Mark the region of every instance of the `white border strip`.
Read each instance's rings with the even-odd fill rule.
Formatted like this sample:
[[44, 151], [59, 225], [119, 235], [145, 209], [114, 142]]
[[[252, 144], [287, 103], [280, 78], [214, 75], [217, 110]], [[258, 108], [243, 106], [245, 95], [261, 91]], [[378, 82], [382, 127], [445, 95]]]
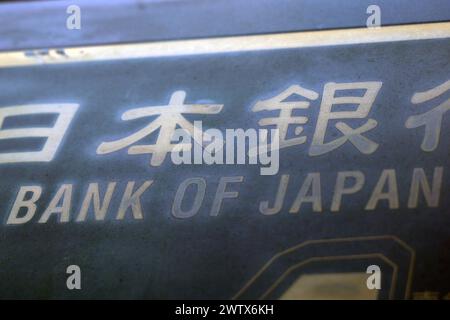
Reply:
[[0, 67], [11, 67], [78, 62], [97, 61], [140, 58], [165, 57], [208, 54], [283, 49], [358, 44], [403, 41], [450, 38], [450, 22], [417, 24], [393, 26], [388, 26], [377, 28], [359, 28], [301, 32], [212, 38], [125, 44], [105, 45], [59, 49], [0, 52]]

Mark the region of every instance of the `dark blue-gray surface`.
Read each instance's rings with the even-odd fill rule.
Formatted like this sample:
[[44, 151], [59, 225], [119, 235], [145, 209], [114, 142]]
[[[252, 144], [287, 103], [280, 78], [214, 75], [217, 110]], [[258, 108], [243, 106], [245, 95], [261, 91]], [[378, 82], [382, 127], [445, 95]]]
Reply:
[[[408, 129], [403, 126], [408, 115], [421, 113], [422, 107], [410, 104], [413, 93], [430, 89], [448, 80], [450, 72], [449, 39], [435, 40], [179, 57], [96, 62], [0, 69], [0, 107], [37, 103], [73, 102], [81, 105], [54, 160], [49, 163], [0, 164], [0, 298], [231, 298], [276, 253], [308, 240], [391, 235], [403, 240], [416, 251], [412, 291], [439, 291], [442, 296], [450, 291], [449, 265], [450, 227], [449, 206], [449, 114], [444, 115], [440, 143], [434, 152], [423, 152], [420, 148], [424, 129]], [[119, 42], [129, 42], [364, 26], [367, 17], [365, 10], [370, 3], [382, 7], [382, 25], [450, 20], [450, 1], [439, 0], [343, 1], [230, 0], [225, 1], [64, 1], [0, 4], [0, 50], [10, 50]], [[309, 143], [280, 150], [281, 165], [279, 175], [262, 177], [257, 166], [175, 166], [167, 159], [161, 167], [149, 167], [149, 155], [131, 156], [123, 150], [107, 155], [95, 155], [100, 142], [126, 136], [148, 123], [148, 119], [121, 121], [120, 116], [125, 110], [143, 106], [165, 104], [174, 90], [186, 90], [188, 103], [208, 100], [225, 105], [221, 113], [202, 117], [206, 126], [221, 128], [257, 128], [257, 121], [264, 116], [250, 111], [256, 101], [269, 98], [295, 83], [322, 94], [324, 83], [332, 82], [382, 81], [383, 85], [370, 114], [379, 125], [366, 135], [381, 145], [373, 155], [363, 155], [349, 143], [330, 153], [310, 158], [307, 153], [317, 119], [320, 98], [304, 111], [311, 119], [304, 129]], [[428, 208], [422, 197], [416, 209], [406, 207], [413, 168], [424, 168], [429, 180], [436, 166], [444, 167], [440, 207]], [[170, 213], [177, 186], [188, 177], [203, 177], [207, 182], [207, 193], [200, 213], [189, 219], [176, 219]], [[105, 221], [74, 222], [88, 183], [99, 182], [102, 195], [109, 181], [119, 182]], [[5, 224], [19, 187], [32, 184], [44, 187], [36, 215], [30, 223], [15, 226]], [[151, 178], [156, 182], [142, 196], [144, 220], [115, 221], [116, 210], [127, 181], [136, 180], [138, 184]], [[401, 207], [393, 211], [382, 201], [375, 211], [365, 211], [364, 207], [382, 170], [396, 169]], [[308, 172], [321, 172], [324, 211], [316, 214], [307, 203], [297, 215], [287, 212]], [[61, 183], [74, 183], [71, 222], [63, 224], [52, 219], [44, 225], [37, 221]], [[349, 248], [335, 244], [309, 248], [309, 255], [344, 254], [378, 251], [399, 257], [403, 265], [410, 262], [407, 254], [383, 240], [375, 243], [354, 241]], [[365, 173], [366, 183], [362, 192], [344, 198], [341, 212], [329, 211], [337, 171], [360, 170]], [[218, 217], [208, 215], [220, 176], [244, 176], [244, 182], [229, 188], [240, 192], [239, 199], [225, 200]], [[272, 200], [281, 174], [291, 174], [291, 179], [283, 208], [277, 215], [265, 216], [258, 212], [259, 201]], [[67, 4], [79, 4], [82, 9], [82, 29], [78, 31], [65, 30]], [[71, 264], [80, 265], [82, 272], [82, 291], [69, 291], [66, 287], [66, 267]], [[304, 272], [334, 272], [343, 268], [337, 261], [311, 267]], [[360, 270], [364, 265], [355, 262], [344, 267], [351, 271]], [[12, 149], [25, 146], [3, 141], [0, 147]], [[292, 262], [281, 261], [278, 272]], [[362, 123], [353, 119], [347, 122], [354, 127]], [[257, 298], [251, 290], [245, 297]], [[406, 273], [401, 273], [399, 279], [405, 281]], [[395, 292], [395, 297], [402, 297], [402, 292]]]
[[[310, 239], [382, 235], [395, 235], [417, 250], [413, 290], [450, 291], [447, 274], [450, 227], [448, 188], [449, 184], [449, 115], [444, 115], [440, 144], [434, 152], [428, 153], [420, 149], [423, 129], [405, 129], [404, 122], [409, 115], [420, 113], [420, 106], [413, 106], [410, 101], [413, 93], [430, 89], [448, 80], [450, 72], [448, 39], [422, 41], [195, 56], [0, 69], [0, 107], [24, 104], [54, 102], [79, 102], [80, 107], [54, 160], [49, 163], [0, 165], [0, 216], [3, 223], [0, 233], [0, 297], [207, 298], [231, 298], [275, 253]], [[324, 83], [332, 82], [382, 81], [383, 85], [370, 114], [380, 125], [366, 135], [381, 145], [371, 156], [362, 154], [349, 143], [330, 153], [317, 157], [308, 157], [307, 150], [318, 116], [319, 99], [306, 111], [311, 121], [304, 127], [309, 143], [281, 150], [280, 175], [261, 177], [257, 166], [174, 166], [168, 158], [161, 167], [149, 167], [149, 155], [129, 156], [125, 149], [108, 155], [96, 155], [95, 150], [100, 142], [123, 137], [141, 128], [149, 120], [121, 121], [119, 116], [126, 110], [140, 106], [166, 104], [173, 90], [186, 90], [188, 102], [208, 100], [224, 104], [221, 114], [202, 117], [206, 126], [220, 128], [257, 128], [257, 121], [264, 115], [250, 112], [256, 100], [266, 99], [295, 83], [322, 94]], [[413, 168], [424, 168], [429, 178], [435, 166], [444, 166], [440, 208], [428, 208], [422, 198], [417, 209], [407, 209], [406, 205]], [[118, 181], [118, 190], [105, 221], [73, 222], [89, 182], [100, 182], [102, 195], [108, 181]], [[204, 177], [208, 183], [206, 197], [200, 212], [190, 219], [180, 220], [171, 216], [171, 207], [178, 184], [188, 177]], [[38, 212], [31, 223], [9, 227], [5, 223], [19, 186], [29, 184], [43, 185], [44, 193], [38, 204]], [[114, 221], [117, 204], [128, 180], [141, 181], [155, 179], [154, 185], [141, 197], [145, 220]], [[373, 212], [363, 210], [382, 169], [396, 169], [399, 184], [400, 210], [389, 210], [384, 200]], [[290, 214], [288, 210], [307, 172], [321, 172], [324, 207], [323, 213], [314, 213], [307, 204], [299, 214]], [[61, 183], [74, 183], [72, 221], [63, 225], [52, 219], [47, 224], [36, 224], [37, 220]], [[337, 171], [360, 170], [366, 175], [366, 186], [357, 195], [345, 197], [340, 213], [329, 211]], [[220, 176], [244, 175], [244, 183], [230, 187], [240, 191], [239, 199], [226, 200], [218, 217], [209, 216], [212, 201]], [[258, 212], [259, 201], [272, 200], [281, 174], [291, 174], [291, 180], [283, 209], [277, 215], [265, 216]], [[69, 292], [65, 286], [65, 268], [70, 264], [81, 265], [83, 277], [83, 290]], [[354, 119], [347, 122], [354, 127], [362, 122]]]
[[[106, 43], [131, 42], [251, 34], [354, 27], [364, 27], [368, 16], [365, 11], [369, 5], [379, 5], [381, 10], [381, 24], [386, 25], [427, 22], [450, 20], [450, 0], [360, 0], [356, 1], [338, 0], [180, 0], [165, 1], [145, 0], [115, 0], [109, 1], [71, 0], [69, 1], [47, 1], [8, 3], [0, 3], [0, 50], [8, 50], [70, 46]], [[67, 6], [77, 4], [81, 9], [81, 30], [66, 30]]]

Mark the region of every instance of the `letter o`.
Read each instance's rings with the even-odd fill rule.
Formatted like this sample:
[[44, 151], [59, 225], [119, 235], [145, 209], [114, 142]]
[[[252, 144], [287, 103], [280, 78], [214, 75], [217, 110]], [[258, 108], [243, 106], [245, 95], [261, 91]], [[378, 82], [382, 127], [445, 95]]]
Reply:
[[[202, 178], [189, 178], [184, 181], [180, 184], [176, 193], [172, 208], [172, 213], [174, 217], [183, 219], [192, 217], [197, 213], [201, 206], [205, 195], [206, 189], [206, 181]], [[186, 190], [191, 184], [195, 184], [197, 186], [197, 190], [193, 204], [190, 210], [184, 211], [181, 208], [182, 201], [184, 197]]]

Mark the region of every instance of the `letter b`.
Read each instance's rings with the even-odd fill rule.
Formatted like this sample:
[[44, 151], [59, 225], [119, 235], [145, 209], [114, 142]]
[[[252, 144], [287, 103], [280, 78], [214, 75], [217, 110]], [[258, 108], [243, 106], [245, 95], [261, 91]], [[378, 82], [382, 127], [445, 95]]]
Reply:
[[[7, 221], [7, 224], [22, 224], [30, 221], [33, 217], [36, 211], [36, 206], [35, 202], [40, 198], [42, 192], [42, 188], [38, 186], [24, 186], [20, 188], [20, 189], [14, 203]], [[27, 208], [27, 211], [25, 215], [21, 217], [17, 217], [21, 208]], [[28, 200], [24, 199], [28, 192], [32, 192], [32, 197]]]

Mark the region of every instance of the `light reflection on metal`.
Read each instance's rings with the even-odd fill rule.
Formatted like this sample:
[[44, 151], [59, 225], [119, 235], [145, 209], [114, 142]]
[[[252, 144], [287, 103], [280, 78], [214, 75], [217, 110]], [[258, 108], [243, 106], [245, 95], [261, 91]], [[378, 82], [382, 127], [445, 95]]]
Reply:
[[200, 39], [168, 41], [127, 44], [119, 44], [83, 47], [76, 47], [61, 49], [49, 49], [25, 51], [0, 52], [0, 67], [12, 67], [47, 64], [125, 59], [177, 56], [267, 50], [357, 44], [450, 38], [450, 22], [437, 23], [415, 24], [408, 25], [386, 26], [378, 29], [358, 28], [286, 33], [255, 35]]

